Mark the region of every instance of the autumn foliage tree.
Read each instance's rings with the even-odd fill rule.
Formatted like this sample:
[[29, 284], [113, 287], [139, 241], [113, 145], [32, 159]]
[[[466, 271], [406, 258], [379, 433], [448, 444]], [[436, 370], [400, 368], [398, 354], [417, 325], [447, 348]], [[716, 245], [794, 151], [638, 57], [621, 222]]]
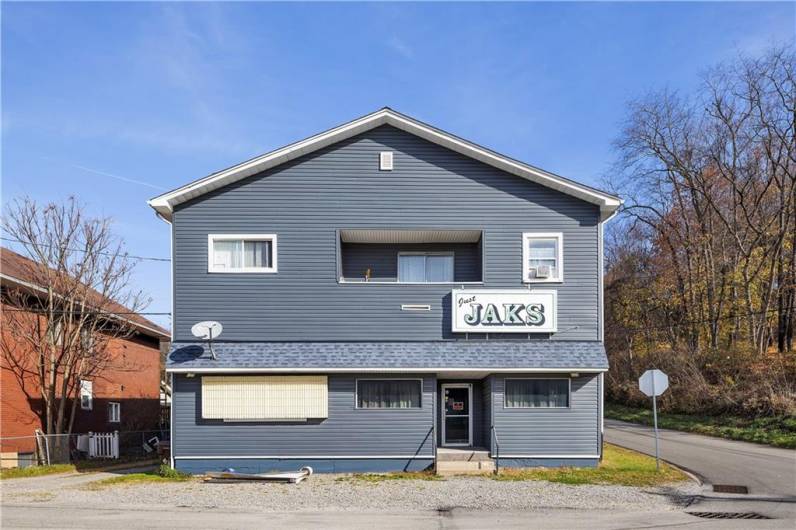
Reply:
[[796, 86], [794, 49], [780, 46], [757, 58], [743, 57], [705, 72], [699, 90], [687, 96], [664, 89], [633, 102], [616, 144], [620, 157], [610, 185], [627, 200], [620, 219], [609, 229], [606, 292], [606, 343], [614, 365], [609, 380], [612, 398], [634, 399], [635, 378], [650, 365], [668, 365], [682, 387], [668, 397], [672, 406], [693, 410], [791, 412], [795, 411], [793, 353], [796, 322]]

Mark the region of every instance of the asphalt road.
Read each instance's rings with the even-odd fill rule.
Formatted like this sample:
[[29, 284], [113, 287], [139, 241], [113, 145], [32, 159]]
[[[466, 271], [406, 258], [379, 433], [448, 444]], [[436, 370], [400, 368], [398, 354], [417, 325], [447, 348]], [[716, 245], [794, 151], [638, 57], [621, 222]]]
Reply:
[[[669, 430], [659, 430], [660, 457], [693, 472], [711, 485], [740, 485], [748, 487], [750, 495], [779, 497], [796, 501], [796, 451]], [[654, 436], [652, 427], [605, 419], [605, 440], [610, 443], [654, 455]]]
[[518, 529], [541, 528], [552, 530], [583, 530], [652, 528], [681, 529], [793, 529], [794, 518], [779, 518], [766, 520], [712, 520], [695, 517], [684, 512], [636, 512], [581, 510], [549, 510], [526, 512], [494, 512], [457, 509], [444, 513], [417, 511], [395, 512], [303, 512], [281, 513], [239, 508], [234, 510], [174, 507], [170, 506], [113, 507], [103, 506], [85, 507], [57, 506], [21, 506], [3, 505], [2, 524], [3, 529], [40, 528], [211, 529], [266, 528], [373, 529], [388, 530], [410, 528], [423, 530], [505, 528]]

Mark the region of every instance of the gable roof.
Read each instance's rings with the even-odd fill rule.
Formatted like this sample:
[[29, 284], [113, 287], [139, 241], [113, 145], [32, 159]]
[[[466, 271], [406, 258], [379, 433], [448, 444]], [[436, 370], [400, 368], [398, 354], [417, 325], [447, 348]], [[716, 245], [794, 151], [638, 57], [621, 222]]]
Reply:
[[[4, 285], [12, 285], [27, 292], [40, 292], [45, 288], [36, 283], [35, 270], [40, 264], [5, 247], [0, 247], [0, 282]], [[110, 315], [129, 322], [141, 333], [159, 339], [169, 339], [171, 335], [168, 331], [140, 315], [132, 312], [122, 305], [112, 301], [106, 305]], [[90, 291], [98, 298], [102, 296], [99, 292], [92, 290]]]
[[510, 158], [419, 121], [386, 107], [331, 129], [217, 172], [151, 199], [147, 203], [169, 222], [175, 206], [214, 190], [330, 145], [383, 125], [389, 125], [502, 170], [599, 206], [603, 220], [611, 216], [623, 201], [618, 197]]

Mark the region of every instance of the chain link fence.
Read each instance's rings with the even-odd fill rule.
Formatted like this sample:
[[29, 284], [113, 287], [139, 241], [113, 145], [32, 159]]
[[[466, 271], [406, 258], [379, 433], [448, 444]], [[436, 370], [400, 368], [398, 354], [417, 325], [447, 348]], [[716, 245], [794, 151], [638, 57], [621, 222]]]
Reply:
[[[89, 460], [89, 433], [55, 434], [45, 434], [38, 432], [30, 436], [0, 437], [0, 464], [3, 468], [14, 467], [25, 467], [36, 465], [67, 464], [71, 463], [78, 464]], [[168, 441], [169, 431], [165, 430], [127, 431], [118, 431], [119, 447], [119, 459], [132, 460], [148, 457], [158, 457], [158, 446]]]

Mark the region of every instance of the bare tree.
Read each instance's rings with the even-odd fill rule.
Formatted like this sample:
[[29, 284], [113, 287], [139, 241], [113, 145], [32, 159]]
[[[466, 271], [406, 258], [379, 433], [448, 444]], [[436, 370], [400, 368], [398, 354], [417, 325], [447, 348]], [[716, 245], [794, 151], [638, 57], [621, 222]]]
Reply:
[[[612, 187], [628, 198], [625, 217], [648, 227], [650, 241], [670, 264], [658, 272], [670, 278], [673, 290], [669, 305], [673, 320], [700, 323], [681, 327], [678, 335], [696, 352], [704, 344], [712, 350], [737, 342], [739, 326], [745, 326], [747, 340], [756, 351], [764, 352], [776, 336], [780, 351], [791, 349], [794, 317], [794, 251], [796, 240], [796, 80], [794, 76], [794, 53], [790, 48], [778, 48], [759, 59], [741, 58], [736, 62], [714, 68], [705, 74], [702, 88], [693, 97], [683, 97], [668, 91], [658, 92], [634, 102], [617, 145], [622, 158]], [[727, 334], [727, 319], [734, 320], [733, 331]]]
[[112, 234], [110, 218], [90, 218], [73, 197], [61, 204], [40, 205], [29, 198], [21, 198], [7, 205], [3, 221], [4, 232], [11, 238], [19, 241], [30, 259], [23, 274], [28, 287], [5, 289], [6, 304], [2, 350], [7, 365], [22, 383], [31, 382], [24, 390], [29, 396], [38, 395], [42, 401], [42, 429], [47, 434], [71, 433], [78, 404], [81, 381], [99, 377], [112, 360], [108, 344], [113, 339], [130, 335], [135, 330], [130, 318], [148, 304], [141, 292], [130, 289], [130, 276], [136, 262], [123, 251], [123, 242]]

